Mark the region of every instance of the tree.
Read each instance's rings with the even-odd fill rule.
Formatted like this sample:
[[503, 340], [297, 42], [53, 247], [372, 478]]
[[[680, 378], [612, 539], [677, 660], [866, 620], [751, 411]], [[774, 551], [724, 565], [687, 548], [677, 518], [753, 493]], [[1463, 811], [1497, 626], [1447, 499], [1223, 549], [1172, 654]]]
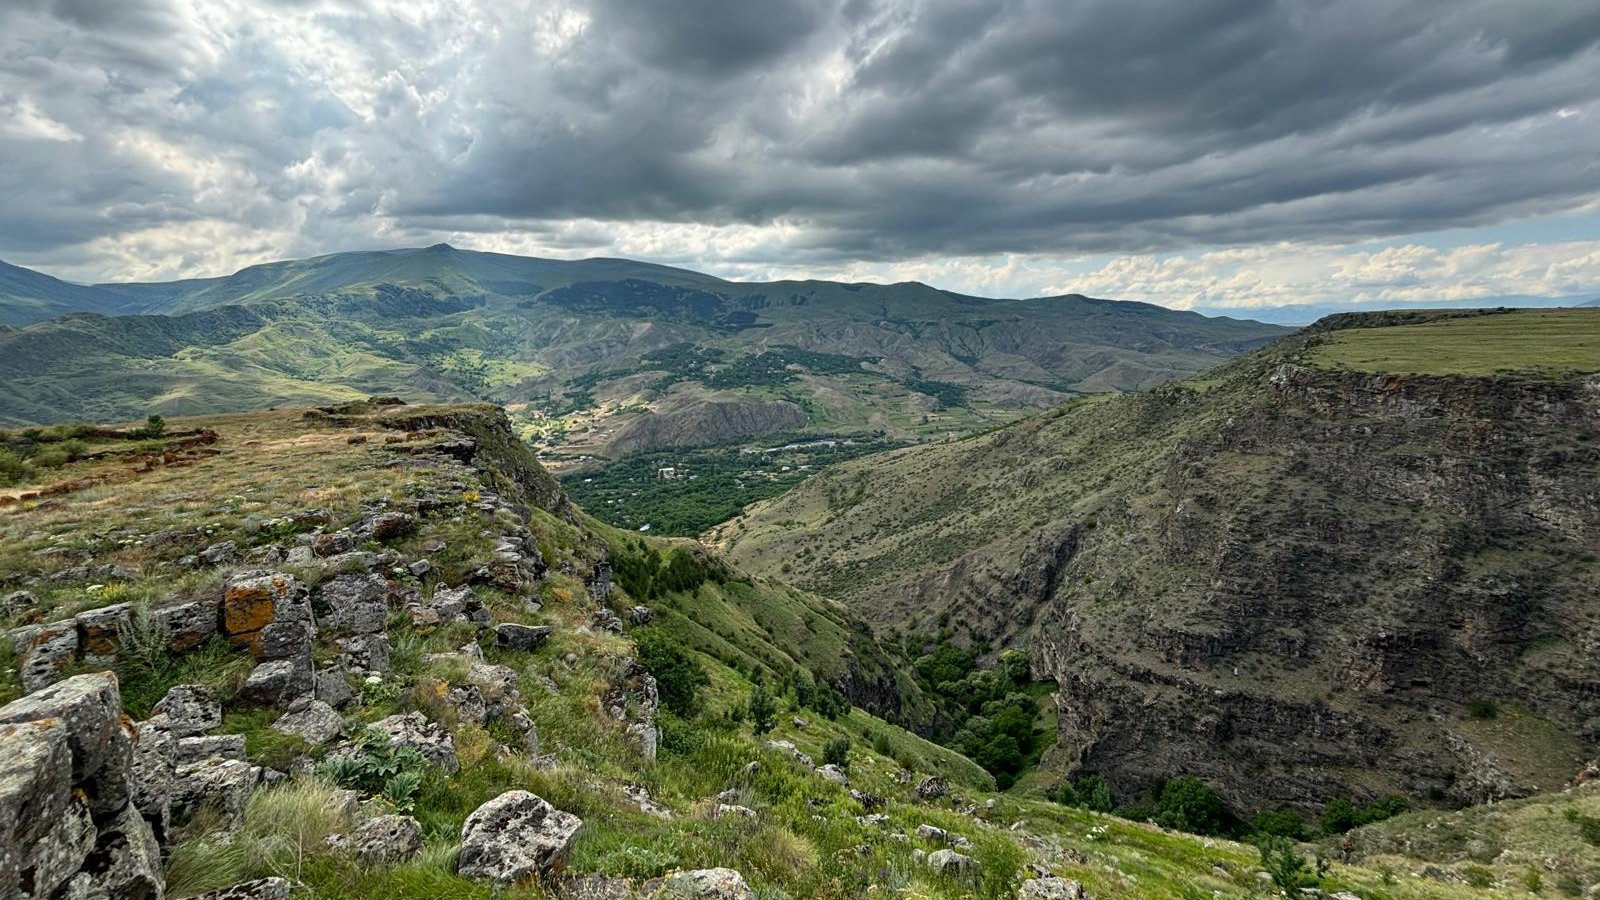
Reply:
[[1007, 734], [1000, 734], [990, 739], [978, 752], [975, 760], [981, 766], [995, 776], [997, 785], [1002, 789], [1009, 787], [1014, 781], [1016, 773], [1021, 769], [1023, 762], [1023, 755], [1015, 739]]
[[658, 692], [662, 705], [679, 716], [692, 717], [699, 709], [698, 689], [709, 683], [709, 678], [696, 660], [670, 638], [652, 630], [642, 630], [635, 633], [639, 661], [656, 679]]
[[1233, 817], [1220, 796], [1207, 784], [1194, 776], [1182, 776], [1166, 783], [1159, 795], [1156, 816], [1158, 823], [1166, 827], [1202, 835], [1223, 835], [1232, 831]]
[[748, 701], [747, 710], [753, 733], [758, 735], [768, 733], [773, 726], [776, 713], [776, 704], [762, 681], [757, 680]]
[[1263, 812], [1256, 815], [1252, 823], [1252, 831], [1258, 834], [1284, 837], [1293, 840], [1299, 840], [1304, 836], [1305, 824], [1298, 814], [1289, 809], [1275, 812]]
[[1100, 775], [1089, 775], [1079, 780], [1075, 786], [1082, 806], [1091, 810], [1103, 812], [1110, 812], [1114, 807], [1114, 798], [1109, 785]]
[[1353, 804], [1348, 800], [1341, 798], [1329, 802], [1324, 808], [1320, 821], [1323, 831], [1330, 834], [1347, 832], [1358, 824], [1358, 814]]
[[1294, 850], [1294, 844], [1287, 838], [1276, 836], [1264, 836], [1258, 845], [1261, 856], [1260, 867], [1269, 873], [1275, 886], [1291, 897], [1298, 897], [1301, 889], [1318, 887], [1321, 876], [1326, 873], [1327, 862], [1318, 858], [1315, 870]]
[[841, 736], [829, 742], [824, 748], [822, 757], [824, 764], [831, 764], [847, 771], [849, 767], [849, 752], [852, 746], [850, 738]]
[[147, 418], [145, 426], [141, 429], [144, 436], [149, 437], [160, 437], [165, 434], [165, 423], [163, 417], [158, 414], [150, 414]]

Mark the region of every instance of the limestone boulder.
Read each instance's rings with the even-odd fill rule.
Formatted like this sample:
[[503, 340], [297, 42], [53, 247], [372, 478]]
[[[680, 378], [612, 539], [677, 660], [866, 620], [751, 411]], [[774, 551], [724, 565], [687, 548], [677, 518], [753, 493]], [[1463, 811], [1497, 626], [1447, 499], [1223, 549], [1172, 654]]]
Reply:
[[213, 691], [203, 685], [181, 684], [173, 686], [154, 707], [154, 711], [166, 717], [169, 730], [174, 738], [183, 738], [205, 733], [220, 726], [222, 719], [221, 703]]
[[719, 867], [715, 868], [675, 872], [646, 882], [641, 893], [649, 900], [755, 900], [756, 895], [737, 870]]
[[464, 877], [501, 884], [541, 883], [553, 885], [570, 855], [574, 839], [582, 823], [578, 817], [556, 809], [543, 799], [525, 790], [512, 790], [482, 805], [468, 817], [463, 827], [457, 870]]
[[404, 815], [383, 815], [368, 820], [348, 835], [335, 835], [329, 838], [328, 845], [353, 855], [362, 862], [369, 865], [393, 864], [406, 861], [416, 856], [423, 849], [422, 827], [416, 818]]
[[343, 728], [343, 720], [337, 711], [327, 703], [306, 697], [301, 697], [290, 703], [285, 713], [272, 726], [274, 730], [284, 734], [295, 735], [314, 745], [327, 744], [336, 739]]

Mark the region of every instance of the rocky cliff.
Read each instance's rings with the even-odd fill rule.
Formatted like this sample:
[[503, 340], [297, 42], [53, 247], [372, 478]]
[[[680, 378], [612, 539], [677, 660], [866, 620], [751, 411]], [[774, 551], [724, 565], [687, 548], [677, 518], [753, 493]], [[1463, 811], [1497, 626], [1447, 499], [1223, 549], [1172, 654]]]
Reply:
[[[1028, 648], [1036, 675], [1059, 683], [1059, 765], [1105, 775], [1124, 793], [1179, 774], [1200, 775], [1247, 809], [1398, 791], [1423, 802], [1474, 802], [1561, 785], [1600, 742], [1600, 606], [1600, 377], [1580, 371], [1508, 371], [1525, 362], [1509, 338], [1507, 373], [1414, 375], [1337, 368], [1320, 355], [1330, 336], [1369, 327], [1389, 338], [1410, 319], [1345, 316], [1201, 377], [1132, 396], [1087, 401], [954, 445], [915, 449], [843, 466], [723, 527], [716, 536], [738, 560], [761, 568], [787, 565], [797, 583], [844, 598], [883, 629], [929, 634], [943, 612], [963, 639]], [[1515, 337], [1518, 313], [1494, 321]]]

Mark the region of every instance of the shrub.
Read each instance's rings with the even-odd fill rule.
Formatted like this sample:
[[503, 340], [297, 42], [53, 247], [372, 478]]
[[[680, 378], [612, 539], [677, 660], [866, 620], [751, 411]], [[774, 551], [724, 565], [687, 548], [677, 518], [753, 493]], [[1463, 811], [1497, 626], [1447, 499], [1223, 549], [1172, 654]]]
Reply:
[[1102, 812], [1110, 812], [1114, 807], [1114, 798], [1109, 785], [1100, 775], [1090, 775], [1078, 781], [1076, 785], [1077, 792], [1080, 798], [1080, 805], [1090, 810]]
[[1323, 830], [1327, 834], [1343, 833], [1360, 826], [1384, 820], [1405, 811], [1408, 807], [1407, 800], [1397, 795], [1387, 795], [1359, 808], [1349, 800], [1341, 798], [1328, 802], [1319, 822]]
[[25, 481], [30, 474], [30, 466], [14, 451], [7, 449], [0, 449], [0, 487], [11, 486]]
[[747, 710], [753, 733], [758, 735], [767, 733], [772, 729], [776, 713], [776, 704], [762, 681], [757, 681], [754, 685], [747, 704]]
[[1235, 831], [1235, 818], [1216, 791], [1195, 776], [1183, 776], [1167, 782], [1160, 792], [1157, 805], [1156, 821], [1163, 826], [1202, 835], [1225, 835]]
[[1286, 838], [1277, 836], [1264, 836], [1258, 845], [1261, 868], [1267, 872], [1277, 888], [1292, 897], [1298, 896], [1301, 889], [1319, 887], [1320, 878], [1326, 873], [1327, 862], [1319, 857], [1314, 868], [1296, 851], [1292, 842]]
[[133, 430], [132, 434], [136, 437], [147, 438], [156, 438], [165, 435], [166, 427], [163, 417], [157, 414], [152, 414], [147, 417], [146, 423], [143, 427]]
[[1600, 846], [1600, 817], [1595, 817], [1582, 814], [1576, 808], [1569, 808], [1564, 813], [1565, 817], [1577, 826], [1581, 837], [1588, 843], [1595, 846]]
[[894, 750], [892, 742], [887, 732], [880, 731], [875, 734], [873, 739], [872, 750], [881, 756], [893, 758]]
[[1283, 837], [1292, 840], [1299, 840], [1304, 837], [1305, 824], [1298, 813], [1288, 810], [1273, 812], [1265, 812], [1257, 814], [1252, 822], [1251, 830], [1257, 834]]
[[639, 662], [656, 678], [658, 691], [662, 705], [673, 713], [686, 718], [694, 716], [699, 710], [699, 689], [710, 682], [702, 666], [677, 643], [658, 631], [646, 629], [635, 633]]
[[1493, 700], [1485, 699], [1478, 699], [1469, 703], [1468, 710], [1471, 717], [1475, 719], [1485, 720], [1495, 718], [1498, 713], [1498, 706]]
[[1493, 874], [1486, 868], [1479, 866], [1468, 866], [1462, 871], [1468, 885], [1477, 888], [1487, 888], [1493, 884]]
[[841, 736], [829, 742], [824, 748], [822, 757], [824, 764], [833, 764], [846, 771], [849, 767], [849, 754], [852, 744], [850, 738]]

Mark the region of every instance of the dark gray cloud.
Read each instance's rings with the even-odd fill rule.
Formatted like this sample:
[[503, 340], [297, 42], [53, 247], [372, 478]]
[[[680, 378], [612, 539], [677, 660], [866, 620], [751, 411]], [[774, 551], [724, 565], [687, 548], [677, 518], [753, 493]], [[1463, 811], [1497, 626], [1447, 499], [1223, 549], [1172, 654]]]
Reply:
[[13, 0], [0, 13], [0, 188], [10, 205], [0, 224], [0, 257], [22, 253], [84, 267], [109, 247], [156, 252], [194, 230], [206, 244], [172, 265], [204, 265], [226, 245], [298, 253], [398, 242], [452, 232], [517, 232], [539, 247], [597, 246], [605, 234], [693, 226], [733, 229], [745, 240], [717, 251], [725, 259], [835, 262], [1009, 253], [1149, 252], [1282, 241], [1335, 241], [1399, 235], [1584, 207], [1600, 198], [1600, 5], [1560, 0], [926, 0], [687, 0], [596, 0], [534, 4], [287, 0], [268, 5], [178, 5], [167, 0]]

